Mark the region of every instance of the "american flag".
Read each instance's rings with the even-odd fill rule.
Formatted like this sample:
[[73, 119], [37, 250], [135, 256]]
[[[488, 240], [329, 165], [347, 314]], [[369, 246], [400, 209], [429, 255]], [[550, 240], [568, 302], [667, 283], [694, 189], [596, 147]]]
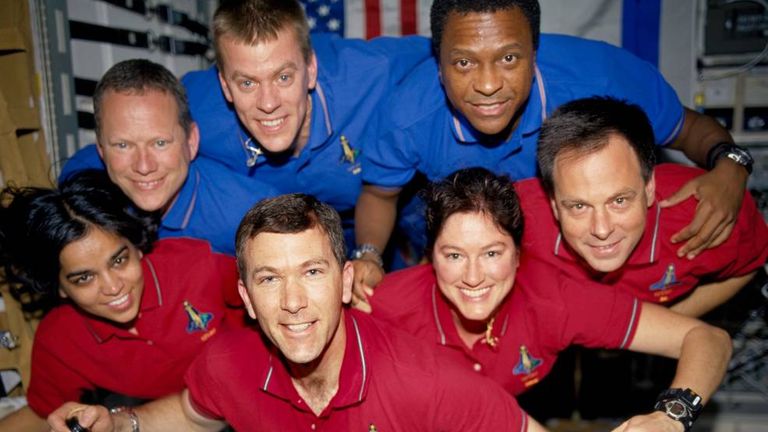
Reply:
[[364, 38], [369, 39], [377, 36], [388, 35], [392, 36], [414, 34], [429, 35], [429, 10], [433, 0], [302, 0], [312, 32], [332, 32], [348, 38]]

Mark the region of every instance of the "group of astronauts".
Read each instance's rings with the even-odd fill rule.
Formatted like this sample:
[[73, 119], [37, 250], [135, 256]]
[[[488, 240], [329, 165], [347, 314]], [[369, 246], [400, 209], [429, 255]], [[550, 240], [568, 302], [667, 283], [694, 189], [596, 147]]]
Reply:
[[[294, 0], [222, 0], [211, 22], [217, 62], [210, 69], [188, 73], [179, 80], [161, 65], [138, 59], [117, 63], [100, 79], [94, 95], [97, 143], [81, 149], [64, 165], [57, 188], [6, 187], [0, 208], [0, 260], [13, 292], [47, 311], [35, 333], [26, 407], [0, 421], [0, 430], [29, 431], [309, 430], [430, 431], [546, 430], [514, 400], [549, 374], [559, 353], [571, 346], [627, 350], [678, 359], [675, 376], [656, 401], [616, 427], [618, 431], [688, 431], [722, 380], [732, 352], [727, 332], [696, 319], [730, 299], [753, 278], [768, 257], [768, 228], [745, 186], [754, 161], [715, 120], [684, 107], [656, 68], [609, 44], [540, 32], [537, 0], [434, 0], [431, 10], [431, 39], [416, 36], [365, 41], [310, 34], [301, 4]], [[702, 168], [655, 163], [659, 146], [679, 150]], [[386, 273], [404, 238], [417, 264]]]

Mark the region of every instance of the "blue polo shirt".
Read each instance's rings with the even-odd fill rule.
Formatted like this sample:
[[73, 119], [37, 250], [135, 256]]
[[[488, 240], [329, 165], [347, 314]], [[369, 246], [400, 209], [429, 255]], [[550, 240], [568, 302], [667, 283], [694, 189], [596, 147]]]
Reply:
[[478, 142], [478, 134], [461, 114], [452, 109], [439, 80], [436, 60], [422, 63], [399, 87], [389, 102], [382, 120], [380, 138], [367, 147], [362, 163], [364, 181], [382, 187], [402, 187], [419, 171], [432, 181], [438, 180], [459, 169], [478, 166], [519, 179], [536, 176], [536, 145], [542, 121], [560, 105], [575, 99], [597, 95], [611, 96], [627, 100], [642, 107], [651, 121], [658, 145], [666, 145], [675, 139], [683, 123], [684, 109], [676, 94], [655, 67], [624, 50], [605, 43], [561, 35], [542, 35], [536, 61], [537, 65], [528, 101], [517, 128], [507, 140], [493, 145]]
[[[260, 200], [279, 195], [279, 192], [269, 185], [256, 179], [243, 176], [212, 160], [199, 156], [190, 163], [187, 177], [175, 201], [162, 218], [158, 233], [160, 238], [177, 237], [188, 237], [207, 240], [214, 251], [231, 255], [235, 255], [235, 235], [241, 219], [250, 208]], [[78, 151], [65, 164], [59, 177], [60, 182], [77, 172], [86, 169], [106, 169], [98, 153], [95, 144], [91, 144]]]
[[361, 187], [361, 156], [376, 135], [378, 116], [376, 111], [395, 85], [418, 63], [429, 59], [431, 55], [429, 39], [421, 37], [391, 38], [379, 38], [369, 41], [343, 39], [332, 35], [312, 35], [312, 45], [318, 61], [318, 81], [316, 89], [311, 92], [312, 108], [309, 141], [298, 156], [270, 157], [249, 151], [248, 147], [256, 148], [248, 132], [239, 121], [233, 107], [227, 103], [219, 84], [218, 71], [215, 67], [186, 74], [181, 80], [187, 90], [191, 111], [200, 131], [200, 153], [248, 176], [257, 176], [283, 193], [300, 192], [310, 194], [334, 207], [341, 214], [348, 245], [352, 244], [354, 209]]

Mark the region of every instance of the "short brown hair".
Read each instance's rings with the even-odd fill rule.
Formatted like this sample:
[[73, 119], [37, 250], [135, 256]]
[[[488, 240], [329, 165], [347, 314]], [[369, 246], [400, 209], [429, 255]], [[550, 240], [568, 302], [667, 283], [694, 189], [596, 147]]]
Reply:
[[223, 68], [223, 62], [218, 44], [223, 36], [229, 36], [248, 44], [276, 40], [280, 31], [289, 26], [294, 30], [298, 42], [305, 61], [309, 61], [312, 49], [309, 34], [309, 27], [302, 7], [297, 0], [222, 0], [214, 15], [213, 22], [213, 32], [216, 57], [219, 68]]
[[626, 139], [638, 159], [644, 181], [649, 182], [656, 162], [654, 133], [650, 122], [642, 108], [626, 101], [610, 97], [595, 96], [571, 101], [561, 106], [543, 123], [538, 141], [537, 158], [542, 185], [549, 195], [554, 195], [554, 168], [556, 157], [565, 154], [580, 156], [595, 153], [608, 145], [610, 136], [617, 135]]
[[260, 233], [292, 234], [318, 227], [327, 235], [332, 247], [334, 256], [342, 269], [346, 260], [345, 245], [340, 216], [331, 206], [321, 202], [311, 195], [301, 194], [288, 194], [263, 200], [258, 203], [248, 211], [240, 223], [236, 236], [236, 256], [241, 279], [246, 282], [245, 248], [248, 240], [255, 238]]

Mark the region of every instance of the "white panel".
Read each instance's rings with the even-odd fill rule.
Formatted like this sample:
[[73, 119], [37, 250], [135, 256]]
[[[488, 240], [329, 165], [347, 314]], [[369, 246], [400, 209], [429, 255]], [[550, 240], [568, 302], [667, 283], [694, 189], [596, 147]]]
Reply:
[[573, 1], [551, 0], [540, 0], [541, 10], [541, 32], [546, 33], [560, 33], [584, 37], [604, 41], [619, 46], [621, 45], [622, 2], [615, 0], [583, 0]]

